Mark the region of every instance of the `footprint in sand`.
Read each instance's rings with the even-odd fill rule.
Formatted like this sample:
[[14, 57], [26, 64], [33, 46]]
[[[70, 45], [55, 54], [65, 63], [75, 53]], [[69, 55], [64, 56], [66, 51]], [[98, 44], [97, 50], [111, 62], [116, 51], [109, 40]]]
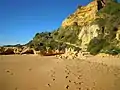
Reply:
[[64, 77], [67, 78], [68, 78], [68, 76]]
[[48, 87], [51, 87], [51, 84], [47, 84]]
[[55, 79], [52, 80], [55, 81]]
[[50, 76], [53, 78], [55, 78], [55, 71], [53, 74], [52, 72]]
[[55, 71], [54, 70], [50, 70], [51, 73], [54, 74], [55, 74]]
[[67, 74], [69, 75], [71, 73], [68, 72]]
[[5, 70], [5, 72], [11, 75], [14, 75], [14, 73], [13, 73], [9, 70]]
[[[53, 81], [57, 80], [55, 78], [55, 71], [54, 70], [50, 70], [50, 77], [52, 78], [52, 82]], [[47, 87], [51, 87], [51, 84], [47, 84]]]
[[67, 70], [65, 70], [65, 73], [67, 73]]
[[79, 82], [79, 86], [80, 85], [84, 82]]
[[83, 90], [79, 87], [75, 89], [79, 90]]
[[50, 77], [52, 78], [52, 82], [53, 81], [57, 80], [55, 78], [55, 73], [57, 73], [53, 70], [50, 70], [51, 74]]
[[15, 89], [15, 90], [19, 90], [17, 86]]
[[52, 78], [52, 82], [53, 81], [57, 80], [54, 78], [56, 77]]
[[51, 78], [55, 78], [55, 74], [54, 76], [52, 73]]
[[69, 85], [68, 86], [67, 84], [66, 89], [69, 89]]
[[82, 75], [80, 75], [79, 74], [78, 79], [81, 79]]
[[71, 71], [66, 70], [65, 69], [65, 74], [66, 72], [69, 76], [70, 72]]
[[84, 82], [80, 81], [82, 82], [74, 82], [76, 81], [72, 82], [76, 85], [80, 85]]
[[88, 87], [86, 90], [90, 90]]
[[74, 84], [77, 85], [78, 85], [78, 83], [74, 81]]
[[29, 71], [32, 71], [32, 68], [29, 68]]
[[69, 83], [71, 83], [71, 80], [69, 80]]
[[5, 70], [5, 72], [10, 73], [10, 70]]

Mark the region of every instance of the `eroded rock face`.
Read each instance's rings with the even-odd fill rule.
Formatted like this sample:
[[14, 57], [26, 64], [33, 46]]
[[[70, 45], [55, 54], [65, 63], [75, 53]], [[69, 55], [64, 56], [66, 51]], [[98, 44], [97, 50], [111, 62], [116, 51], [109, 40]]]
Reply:
[[87, 59], [85, 58], [90, 57], [90, 53], [88, 52], [76, 51], [72, 48], [66, 48], [65, 51], [65, 53], [61, 55], [56, 56], [59, 58], [66, 59], [77, 59], [75, 58], [83, 59]]
[[2, 47], [1, 49], [0, 47], [0, 55], [5, 55], [16, 54], [14, 52], [14, 48], [6, 48]]
[[81, 46], [82, 48], [86, 48], [86, 44], [87, 46], [91, 40], [96, 37], [98, 37], [100, 29], [101, 28], [97, 25], [86, 25], [88, 26], [83, 26], [81, 30], [81, 31], [78, 36], [79, 40], [81, 40]]
[[82, 26], [83, 26], [90, 23], [96, 19], [96, 18], [100, 18], [97, 16], [96, 17], [96, 13], [105, 6], [106, 2], [106, 0], [94, 0], [94, 1], [90, 3], [86, 6], [77, 7], [79, 8], [72, 14], [62, 22], [62, 27], [64, 27], [72, 25], [75, 23], [77, 23], [77, 25]]
[[71, 59], [75, 59], [77, 56], [77, 51], [73, 50], [75, 49], [70, 48], [66, 48], [65, 51], [65, 53], [61, 55], [57, 56], [60, 58]]
[[14, 48], [14, 53], [16, 54], [20, 54], [21, 53], [23, 48], [19, 48], [18, 47]]
[[25, 48], [24, 48], [20, 54], [35, 54], [35, 53], [34, 49], [27, 47]]

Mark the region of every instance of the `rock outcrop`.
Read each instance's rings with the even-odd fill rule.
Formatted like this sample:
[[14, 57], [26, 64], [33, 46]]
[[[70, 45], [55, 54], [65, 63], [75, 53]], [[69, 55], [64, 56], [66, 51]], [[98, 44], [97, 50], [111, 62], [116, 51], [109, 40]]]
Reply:
[[83, 51], [96, 52], [94, 53], [103, 52], [116, 53], [120, 52], [120, 27], [120, 17], [119, 19], [120, 11], [120, 4], [115, 0], [93, 0], [92, 2], [85, 6], [79, 6], [75, 12], [67, 17], [62, 23], [62, 24], [59, 30], [58, 28], [57, 34], [58, 36], [58, 41], [60, 41], [68, 43], [74, 44], [74, 46], [80, 46], [80, 47], [82, 50]]
[[34, 53], [35, 51], [33, 49], [29, 48], [24, 48], [22, 52], [19, 54], [36, 54]]
[[56, 57], [64, 59], [76, 59], [77, 58], [82, 59], [86, 59], [86, 58], [91, 56], [89, 52], [76, 51], [72, 48], [66, 48], [65, 51], [65, 53], [60, 55], [57, 55]]
[[6, 55], [15, 54], [14, 51], [14, 49], [12, 48], [7, 48], [1, 47], [0, 50], [0, 55]]
[[87, 46], [93, 38], [98, 37], [100, 31], [100, 27], [97, 25], [86, 25], [88, 26], [83, 26], [80, 33], [79, 32], [78, 39], [81, 40], [81, 45], [82, 49], [86, 50], [87, 48]]
[[0, 47], [0, 55], [9, 55], [16, 54], [20, 55], [29, 54], [39, 55], [44, 56], [48, 56], [59, 55], [65, 53], [63, 51], [55, 50], [41, 51], [40, 50], [36, 51], [34, 48], [30, 48], [30, 47], [25, 46], [20, 48], [16, 47]]
[[78, 26], [84, 26], [89, 24], [97, 18], [98, 18], [100, 17], [96, 16], [97, 12], [104, 7], [106, 3], [105, 4], [106, 0], [95, 0], [93, 1], [86, 6], [84, 6], [78, 7], [76, 11], [68, 17], [62, 22], [62, 27], [64, 27], [74, 25], [75, 22]]

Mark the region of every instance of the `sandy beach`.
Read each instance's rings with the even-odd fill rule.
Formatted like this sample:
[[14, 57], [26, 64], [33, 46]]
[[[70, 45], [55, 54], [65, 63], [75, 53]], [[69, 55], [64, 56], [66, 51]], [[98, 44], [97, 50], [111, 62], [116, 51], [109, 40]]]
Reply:
[[6, 56], [0, 56], [0, 90], [120, 90], [120, 58], [112, 58], [106, 57], [104, 58], [96, 56], [95, 57], [91, 57], [85, 60], [76, 59], [74, 60], [57, 59], [56, 57], [52, 56], [45, 57], [40, 56], [28, 55], [10, 55]]

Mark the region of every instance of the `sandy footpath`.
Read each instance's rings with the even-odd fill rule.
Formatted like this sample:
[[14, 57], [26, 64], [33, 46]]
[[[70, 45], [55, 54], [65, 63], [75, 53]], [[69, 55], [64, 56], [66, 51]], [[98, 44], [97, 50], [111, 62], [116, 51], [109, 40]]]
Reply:
[[120, 90], [120, 58], [112, 58], [92, 57], [88, 58], [90, 59], [82, 60], [77, 59], [75, 60], [68, 60], [58, 59], [55, 57], [43, 57], [39, 56], [27, 55], [17, 56], [11, 55], [9, 56], [0, 56], [0, 90]]

